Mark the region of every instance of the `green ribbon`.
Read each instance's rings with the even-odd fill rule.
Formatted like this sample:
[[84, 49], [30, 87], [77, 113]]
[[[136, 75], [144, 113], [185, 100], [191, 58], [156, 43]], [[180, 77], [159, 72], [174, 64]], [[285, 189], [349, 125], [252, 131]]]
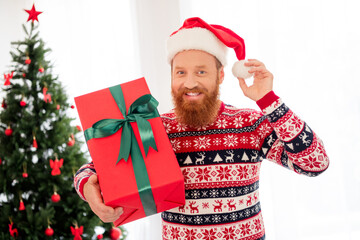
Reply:
[[104, 119], [97, 122], [90, 128], [89, 128], [84, 131], [86, 142], [93, 138], [101, 138], [109, 136], [115, 133], [122, 128], [120, 150], [116, 164], [123, 158], [126, 162], [131, 154], [135, 177], [140, 197], [146, 216], [147, 216], [157, 213], [156, 205], [154, 200], [148, 175], [143, 157], [130, 122], [136, 122], [139, 130], [141, 141], [143, 145], [146, 157], [150, 147], [157, 151], [157, 147], [155, 141], [152, 129], [148, 119], [159, 117], [159, 114], [157, 110], [158, 102], [152, 95], [148, 94], [142, 96], [135, 100], [130, 106], [127, 115], [126, 112], [126, 106], [122, 90], [120, 84], [109, 88], [110, 91], [121, 112], [125, 119]]

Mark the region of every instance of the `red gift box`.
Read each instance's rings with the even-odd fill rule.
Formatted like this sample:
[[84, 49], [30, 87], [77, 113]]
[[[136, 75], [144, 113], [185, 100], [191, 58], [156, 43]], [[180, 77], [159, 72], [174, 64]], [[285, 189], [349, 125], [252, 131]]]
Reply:
[[[98, 177], [100, 186], [105, 204], [112, 207], [123, 206], [124, 212], [119, 219], [114, 222], [116, 226], [124, 224], [146, 216], [144, 208], [140, 197], [134, 172], [132, 156], [126, 161], [122, 160], [117, 164], [121, 141], [121, 136], [122, 128], [114, 134], [101, 138], [93, 138], [87, 141], [88, 148], [94, 164]], [[184, 180], [176, 158], [160, 117], [148, 119], [148, 121], [151, 125], [157, 147], [157, 151], [150, 147], [146, 157], [143, 146], [141, 141], [137, 123], [134, 122], [130, 123], [132, 127], [146, 166], [146, 170], [148, 174], [154, 201], [156, 205], [156, 211], [160, 212], [180, 206], [185, 205], [185, 197]], [[91, 128], [93, 124], [103, 119], [124, 119], [122, 114], [109, 89], [108, 88], [80, 96], [75, 98], [75, 101], [82, 126], [84, 130]], [[127, 112], [131, 104], [140, 97], [150, 92], [144, 78], [140, 78], [120, 85], [123, 93]]]

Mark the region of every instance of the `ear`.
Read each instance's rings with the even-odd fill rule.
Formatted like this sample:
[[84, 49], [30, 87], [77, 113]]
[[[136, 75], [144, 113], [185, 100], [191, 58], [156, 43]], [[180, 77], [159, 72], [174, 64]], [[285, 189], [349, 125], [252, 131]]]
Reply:
[[171, 79], [171, 85], [173, 81], [173, 60], [171, 60], [170, 67], [171, 67], [170, 71]]
[[224, 79], [224, 67], [222, 66], [218, 71], [219, 77], [218, 75], [219, 79], [219, 84], [223, 84], [222, 83]]

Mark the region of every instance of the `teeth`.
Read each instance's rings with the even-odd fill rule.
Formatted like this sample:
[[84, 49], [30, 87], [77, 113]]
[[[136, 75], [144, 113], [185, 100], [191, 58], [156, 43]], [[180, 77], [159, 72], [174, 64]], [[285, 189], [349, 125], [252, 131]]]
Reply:
[[190, 93], [186, 93], [186, 95], [191, 96], [197, 96], [201, 93], [197, 93], [189, 92]]

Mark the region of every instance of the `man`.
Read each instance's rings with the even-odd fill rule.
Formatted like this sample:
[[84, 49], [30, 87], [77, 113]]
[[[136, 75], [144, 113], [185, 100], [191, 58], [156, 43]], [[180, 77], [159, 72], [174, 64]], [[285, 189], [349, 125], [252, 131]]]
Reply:
[[[162, 115], [162, 119], [184, 176], [186, 204], [182, 207], [176, 208], [162, 213], [163, 225], [163, 239], [202, 239], [206, 240], [223, 239], [265, 239], [264, 223], [262, 218], [258, 192], [261, 161], [265, 158], [300, 174], [315, 177], [327, 169], [329, 162], [322, 142], [306, 123], [297, 117], [272, 90], [273, 76], [260, 61], [253, 59], [235, 64], [232, 72], [237, 76], [242, 93], [257, 103], [262, 112], [249, 109], [239, 109], [225, 104], [219, 100], [219, 86], [224, 79], [225, 52], [228, 46], [234, 49], [239, 60], [243, 60], [245, 56], [244, 41], [229, 29], [216, 25], [210, 25], [197, 17], [186, 20], [181, 28], [170, 36], [168, 43], [168, 60], [171, 65], [172, 94], [175, 107], [173, 111]], [[104, 222], [114, 221], [123, 213], [120, 207], [114, 209], [103, 204], [97, 179], [92, 163], [81, 167], [75, 178], [75, 186], [80, 196], [88, 201], [91, 208]], [[254, 79], [253, 85], [248, 86], [244, 79], [248, 73], [253, 75]]]

